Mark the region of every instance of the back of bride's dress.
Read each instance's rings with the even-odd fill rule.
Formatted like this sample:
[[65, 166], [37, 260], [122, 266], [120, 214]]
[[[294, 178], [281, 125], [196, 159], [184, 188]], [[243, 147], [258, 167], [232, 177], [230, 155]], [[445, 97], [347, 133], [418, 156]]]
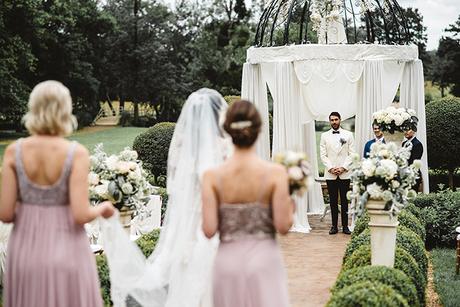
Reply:
[[272, 207], [258, 202], [252, 203], [230, 204], [219, 204], [219, 221], [220, 243], [216, 257], [213, 277], [214, 307], [280, 307], [289, 306], [286, 275], [279, 247], [275, 239], [275, 229], [273, 225]]

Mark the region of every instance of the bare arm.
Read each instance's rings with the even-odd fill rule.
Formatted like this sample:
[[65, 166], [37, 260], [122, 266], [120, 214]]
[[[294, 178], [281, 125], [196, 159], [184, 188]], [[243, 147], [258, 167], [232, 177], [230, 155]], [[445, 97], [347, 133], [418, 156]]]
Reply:
[[218, 227], [218, 202], [213, 186], [213, 175], [212, 171], [208, 171], [204, 173], [202, 183], [202, 197], [203, 211], [202, 209], [203, 221], [202, 228], [204, 233], [207, 238], [211, 238], [216, 234]]
[[70, 197], [70, 205], [73, 216], [76, 222], [77, 223], [82, 225], [92, 221], [98, 216], [109, 217], [114, 213], [114, 208], [110, 202], [104, 202], [96, 207], [91, 207], [89, 203], [88, 177], [89, 169], [90, 169], [89, 156], [88, 150], [79, 144], [75, 151], [75, 153], [72, 170], [70, 177], [69, 184], [70, 189], [69, 193]]
[[18, 183], [15, 171], [15, 150], [14, 148], [15, 144], [11, 144], [6, 148], [3, 161], [3, 166], [1, 170], [1, 184], [0, 207], [0, 220], [6, 223], [10, 223], [14, 221], [18, 190]]
[[294, 204], [292, 199], [289, 194], [289, 182], [288, 175], [284, 167], [276, 165], [274, 172], [275, 183], [272, 202], [273, 210], [273, 215], [274, 225], [277, 231], [282, 234], [286, 234], [292, 226], [293, 222]]

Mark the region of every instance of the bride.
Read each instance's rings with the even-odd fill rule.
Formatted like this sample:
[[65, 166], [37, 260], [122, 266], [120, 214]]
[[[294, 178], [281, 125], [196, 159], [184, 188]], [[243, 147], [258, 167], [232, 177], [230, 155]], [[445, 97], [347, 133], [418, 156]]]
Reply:
[[147, 260], [136, 245], [130, 241], [116, 217], [102, 222], [102, 232], [105, 250], [110, 270], [112, 300], [115, 306], [135, 306], [154, 307], [158, 306], [179, 307], [185, 306], [194, 307], [212, 306], [211, 281], [211, 271], [218, 243], [216, 240], [208, 240], [201, 231], [201, 177], [205, 171], [216, 166], [222, 162], [226, 153], [226, 147], [219, 123], [228, 105], [217, 91], [205, 88], [192, 93], [185, 103], [175, 128], [168, 155], [168, 167], [167, 188], [169, 196], [166, 214], [158, 243], [152, 255]]

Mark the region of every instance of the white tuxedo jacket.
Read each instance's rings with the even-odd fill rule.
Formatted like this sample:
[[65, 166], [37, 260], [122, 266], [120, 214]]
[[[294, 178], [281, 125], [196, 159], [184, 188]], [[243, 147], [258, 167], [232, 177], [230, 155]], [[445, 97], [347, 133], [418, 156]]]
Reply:
[[351, 155], [355, 153], [353, 134], [349, 131], [339, 128], [339, 134], [333, 134], [331, 129], [328, 131], [321, 134], [320, 149], [320, 155], [322, 163], [325, 165], [324, 176], [326, 180], [334, 180], [338, 177], [328, 172], [329, 169], [337, 167], [344, 167], [347, 171], [340, 175], [340, 179], [350, 179], [351, 174], [350, 170], [352, 163]]

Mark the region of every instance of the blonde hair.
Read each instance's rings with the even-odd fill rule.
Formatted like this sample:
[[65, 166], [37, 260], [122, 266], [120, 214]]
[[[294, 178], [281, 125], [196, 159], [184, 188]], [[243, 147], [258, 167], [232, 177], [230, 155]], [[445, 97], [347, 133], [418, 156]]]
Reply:
[[49, 80], [40, 83], [36, 85], [29, 96], [28, 107], [28, 111], [24, 117], [23, 121], [29, 133], [34, 134], [66, 136], [72, 133], [77, 127], [77, 121], [74, 115], [72, 115], [72, 101], [70, 91], [61, 82]]

